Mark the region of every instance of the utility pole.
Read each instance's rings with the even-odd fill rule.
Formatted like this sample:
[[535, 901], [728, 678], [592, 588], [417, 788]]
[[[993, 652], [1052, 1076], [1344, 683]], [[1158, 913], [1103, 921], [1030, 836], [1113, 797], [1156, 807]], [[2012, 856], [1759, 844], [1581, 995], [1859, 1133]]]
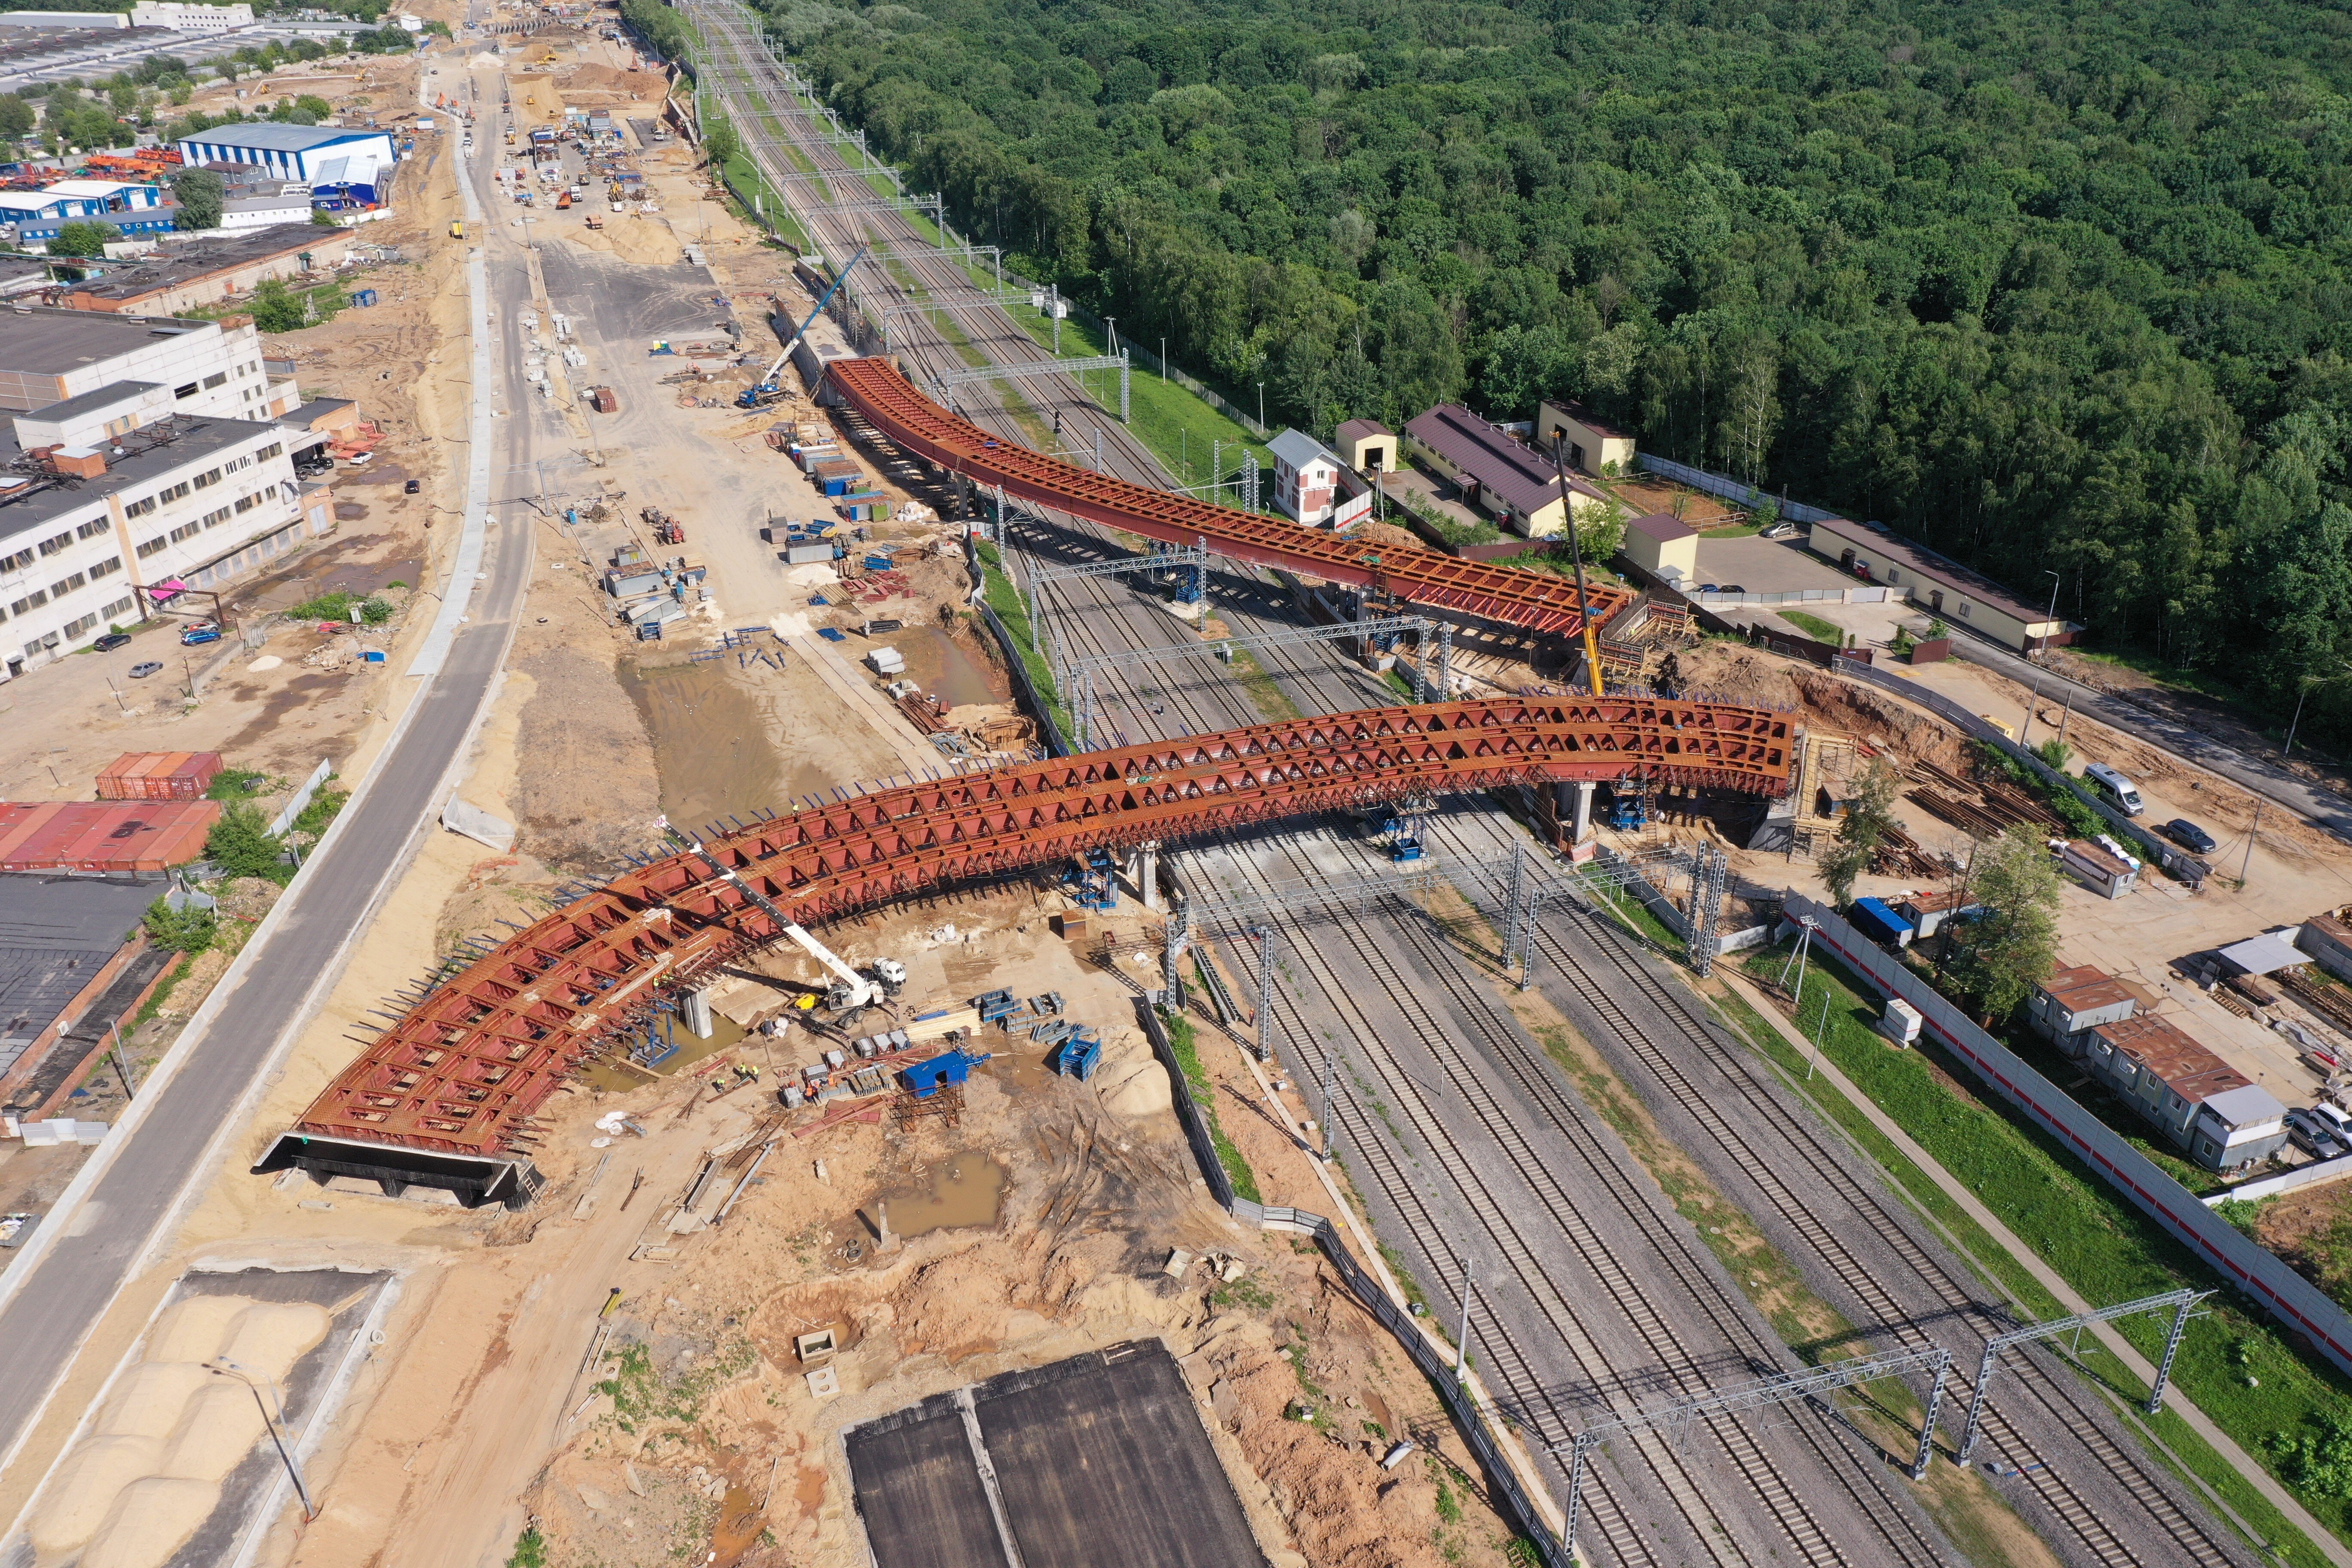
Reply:
[[1457, 1343], [1457, 1385], [1467, 1392], [1471, 1361], [1471, 1303], [1475, 1289], [1473, 1275], [1474, 1260], [1466, 1254], [1462, 1261], [1464, 1268]]
[[2258, 834], [2261, 817], [2266, 800], [2258, 796], [2244, 858], [2242, 862], [2240, 880], [2242, 892], [2247, 882], [2250, 871], [2251, 858]]
[[[2037, 663], [2036, 674], [2019, 733], [2018, 742], [2021, 747], [2026, 747], [2038, 702], [2038, 696], [2043, 668]], [[2053, 576], [2053, 584], [2049, 607], [2045, 616], [2045, 624], [2053, 619], [2055, 600], [2063, 584], [2063, 578], [2059, 573], [2045, 568], [2042, 574]], [[2049, 644], [2046, 636], [2043, 641], [2045, 653]]]

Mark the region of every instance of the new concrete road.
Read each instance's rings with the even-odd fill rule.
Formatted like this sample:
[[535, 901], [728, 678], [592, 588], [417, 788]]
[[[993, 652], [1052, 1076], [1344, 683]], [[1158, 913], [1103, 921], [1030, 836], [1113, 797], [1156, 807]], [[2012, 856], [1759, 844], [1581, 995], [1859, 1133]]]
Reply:
[[[0, 1458], [12, 1455], [73, 1360], [86, 1331], [97, 1323], [205, 1169], [215, 1134], [240, 1135], [226, 1125], [287, 1037], [302, 1025], [340, 973], [348, 941], [362, 929], [445, 798], [444, 790], [499, 676], [526, 590], [531, 561], [530, 511], [493, 503], [479, 579], [447, 658], [329, 840], [284, 898], [282, 910], [248, 951], [241, 976], [205, 1025], [173, 1047], [184, 1056], [120, 1144], [99, 1152], [107, 1163], [75, 1210], [50, 1215], [46, 1249], [0, 1279], [0, 1345], [7, 1346], [12, 1376], [0, 1380]], [[564, 423], [524, 381], [520, 339], [492, 328], [505, 341], [489, 391], [499, 447], [490, 465], [491, 499], [535, 488], [535, 479], [514, 483], [514, 470], [567, 450]], [[494, 205], [478, 240], [489, 250], [489, 303], [499, 323], [530, 307], [530, 281], [519, 239]], [[485, 126], [496, 113], [497, 74], [484, 72]], [[495, 157], [487, 145], [472, 167], [478, 191]], [[442, 142], [439, 158], [459, 155], [455, 136]], [[415, 173], [418, 188], [439, 176], [430, 166]]]

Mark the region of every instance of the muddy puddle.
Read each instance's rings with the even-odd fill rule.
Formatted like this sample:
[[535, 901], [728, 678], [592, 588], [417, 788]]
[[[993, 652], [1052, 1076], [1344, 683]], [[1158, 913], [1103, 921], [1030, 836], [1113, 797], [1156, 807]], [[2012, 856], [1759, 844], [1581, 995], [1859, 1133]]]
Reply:
[[995, 1225], [1007, 1180], [1004, 1167], [980, 1152], [967, 1151], [948, 1156], [926, 1167], [914, 1183], [882, 1193], [892, 1234], [903, 1238], [912, 1238], [940, 1229]]
[[[620, 1065], [612, 1058], [602, 1058], [584, 1071], [585, 1079], [598, 1089], [619, 1092], [636, 1088], [655, 1078], [673, 1078], [716, 1055], [742, 1046], [736, 1059], [746, 1066], [758, 1068], [763, 1073], [760, 1084], [734, 1091], [739, 1095], [772, 1094], [777, 1071], [790, 1065], [774, 1058], [773, 1048], [764, 1037], [752, 1036], [723, 1016], [713, 1012], [713, 1036], [706, 1041], [676, 1026], [664, 1043], [674, 1042], [677, 1049], [647, 1068]], [[626, 1058], [626, 1047], [616, 1047], [614, 1056]]]
[[651, 735], [659, 778], [661, 809], [671, 822], [695, 830], [731, 816], [747, 820], [761, 809], [779, 808], [806, 794], [821, 794], [826, 786], [823, 773], [807, 765], [789, 766], [771, 741], [759, 700], [731, 678], [731, 665], [717, 661], [637, 667], [624, 660], [618, 672]]
[[1007, 693], [992, 685], [990, 669], [937, 626], [912, 626], [873, 640], [891, 645], [907, 659], [906, 678], [950, 707], [1007, 700]]

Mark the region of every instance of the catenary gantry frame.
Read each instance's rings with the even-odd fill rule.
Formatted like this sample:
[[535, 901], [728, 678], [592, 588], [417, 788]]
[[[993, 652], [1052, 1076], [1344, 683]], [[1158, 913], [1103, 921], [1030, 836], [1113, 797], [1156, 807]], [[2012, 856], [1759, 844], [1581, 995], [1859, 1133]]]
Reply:
[[[1188, 545], [1204, 537], [1213, 551], [1242, 562], [1391, 595], [1421, 608], [1444, 610], [1548, 635], [1573, 636], [1583, 625], [1576, 584], [1556, 574], [1455, 558], [1432, 550], [1370, 543], [1302, 527], [1287, 519], [1254, 514], [1138, 485], [1063, 462], [995, 437], [925, 397], [883, 358], [833, 361], [824, 373], [831, 394], [858, 412], [877, 432], [911, 455], [1031, 503], [1167, 542]], [[1633, 599], [1623, 588], [1594, 584], [1586, 592], [1595, 620], [1603, 625]]]
[[780, 938], [776, 909], [805, 927], [881, 904], [997, 879], [1102, 847], [1123, 849], [1413, 794], [1446, 794], [1518, 783], [1642, 776], [1775, 795], [1788, 788], [1789, 719], [1770, 710], [1643, 697], [1537, 697], [1366, 710], [1003, 766], [875, 789], [707, 836], [699, 850], [653, 857], [489, 948], [416, 997], [273, 1146], [257, 1169], [304, 1168], [445, 1187], [471, 1201], [526, 1202], [538, 1180], [529, 1163], [544, 1102], [565, 1079], [647, 1015], [665, 993]]

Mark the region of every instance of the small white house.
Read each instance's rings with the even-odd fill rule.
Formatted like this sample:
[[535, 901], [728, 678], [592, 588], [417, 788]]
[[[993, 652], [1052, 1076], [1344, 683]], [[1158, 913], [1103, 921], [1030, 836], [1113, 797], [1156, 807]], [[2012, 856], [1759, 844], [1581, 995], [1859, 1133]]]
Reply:
[[1341, 465], [1337, 456], [1313, 437], [1294, 429], [1286, 429], [1268, 445], [1275, 465], [1275, 500], [1283, 511], [1303, 524], [1317, 525], [1328, 521], [1336, 508]]

